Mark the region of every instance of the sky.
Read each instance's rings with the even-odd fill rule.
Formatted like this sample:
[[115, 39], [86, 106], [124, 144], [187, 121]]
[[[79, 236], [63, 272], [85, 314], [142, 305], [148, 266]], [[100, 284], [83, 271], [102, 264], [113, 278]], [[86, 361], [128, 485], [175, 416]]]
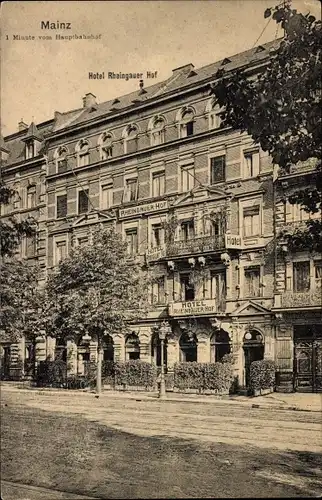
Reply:
[[[197, 68], [243, 51], [281, 36], [281, 31], [273, 20], [264, 19], [264, 10], [277, 4], [277, 0], [228, 0], [98, 1], [11, 1], [1, 4], [1, 131], [4, 136], [16, 132], [21, 119], [29, 125], [32, 121], [39, 123], [53, 118], [55, 111], [63, 112], [82, 107], [82, 97], [89, 92], [95, 94], [99, 103], [135, 91], [138, 87], [138, 80], [115, 80], [106, 78], [108, 72], [136, 73], [157, 72], [156, 79], [144, 79], [145, 87], [171, 77], [172, 69], [191, 63]], [[320, 0], [292, 0], [293, 7], [304, 13], [310, 12], [320, 18]], [[70, 23], [72, 29], [41, 29], [41, 21], [52, 23]], [[56, 34], [67, 36], [94, 35], [97, 39], [55, 40]], [[89, 79], [89, 72], [105, 73], [105, 79]], [[32, 36], [34, 40], [16, 39], [20, 37]], [[52, 36], [52, 40], [38, 38]]]

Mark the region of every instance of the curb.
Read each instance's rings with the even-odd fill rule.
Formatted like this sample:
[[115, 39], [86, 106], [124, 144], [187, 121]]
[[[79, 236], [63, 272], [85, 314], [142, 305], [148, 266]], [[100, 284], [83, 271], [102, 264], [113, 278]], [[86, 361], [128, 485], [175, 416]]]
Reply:
[[226, 404], [234, 406], [243, 406], [252, 409], [263, 409], [285, 411], [291, 411], [321, 413], [322, 409], [302, 408], [298, 406], [264, 403], [257, 403], [249, 401], [237, 401], [233, 399], [213, 399], [209, 400], [189, 398], [168, 398], [160, 399], [157, 395], [153, 396], [148, 396], [139, 393], [136, 395], [133, 393], [124, 394], [124, 392], [120, 393], [120, 395], [106, 391], [99, 395], [95, 394], [95, 392], [88, 391], [66, 390], [58, 390], [47, 388], [42, 389], [26, 388], [2, 386], [2, 389], [14, 392], [18, 392], [22, 391], [37, 394], [35, 395], [51, 394], [49, 393], [56, 394], [87, 395], [94, 396], [96, 399], [101, 398], [108, 398], [116, 400], [123, 399], [127, 399], [139, 401], [161, 402], [172, 403], [170, 402], [179, 403], [218, 404]]

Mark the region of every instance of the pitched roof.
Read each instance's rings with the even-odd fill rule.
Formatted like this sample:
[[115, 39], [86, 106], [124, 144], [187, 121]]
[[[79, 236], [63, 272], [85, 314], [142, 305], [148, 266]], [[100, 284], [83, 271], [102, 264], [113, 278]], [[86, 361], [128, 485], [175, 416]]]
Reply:
[[42, 141], [42, 138], [39, 132], [37, 127], [34, 122], [32, 122], [29, 127], [26, 136], [21, 140], [25, 141], [31, 139], [36, 139], [40, 141]]

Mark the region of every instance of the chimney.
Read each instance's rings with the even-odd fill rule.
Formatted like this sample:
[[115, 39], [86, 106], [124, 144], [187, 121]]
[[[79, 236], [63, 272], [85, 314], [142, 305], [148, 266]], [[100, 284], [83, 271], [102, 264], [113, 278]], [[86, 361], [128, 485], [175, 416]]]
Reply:
[[172, 70], [172, 75], [174, 76], [180, 73], [188, 73], [194, 69], [194, 65], [191, 63], [184, 65], [179, 67]]
[[18, 130], [19, 132], [25, 130], [29, 129], [28, 128], [28, 125], [22, 121], [24, 120], [22, 118], [21, 120], [18, 124]]
[[96, 105], [97, 104], [96, 100], [96, 96], [95, 95], [91, 93], [87, 93], [83, 98], [83, 107], [86, 108], [91, 108], [91, 107]]

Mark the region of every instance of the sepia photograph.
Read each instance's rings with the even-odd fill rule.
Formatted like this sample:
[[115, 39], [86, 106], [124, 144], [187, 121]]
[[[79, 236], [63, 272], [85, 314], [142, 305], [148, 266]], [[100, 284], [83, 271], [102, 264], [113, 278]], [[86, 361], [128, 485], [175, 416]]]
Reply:
[[44, 500], [228, 498], [322, 498], [322, 186], [321, 143], [322, 49], [321, 0], [96, 0], [30, 1], [14, 0], [1, 3], [0, 268], [0, 360], [1, 500]]

